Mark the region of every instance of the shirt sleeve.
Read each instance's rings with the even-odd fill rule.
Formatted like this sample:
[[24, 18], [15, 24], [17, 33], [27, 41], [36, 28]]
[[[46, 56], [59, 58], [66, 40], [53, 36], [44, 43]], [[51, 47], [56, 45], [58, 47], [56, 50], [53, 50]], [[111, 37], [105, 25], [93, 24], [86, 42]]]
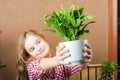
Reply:
[[45, 70], [44, 70], [40, 67], [40, 63], [41, 59], [36, 59], [32, 61], [27, 65], [28, 75], [30, 80], [33, 80], [39, 78], [37, 77], [41, 77], [45, 74]]
[[65, 66], [65, 67], [67, 74], [71, 76], [71, 75], [76, 74], [78, 74], [81, 70], [82, 72], [82, 68], [78, 65], [74, 65], [76, 66]]

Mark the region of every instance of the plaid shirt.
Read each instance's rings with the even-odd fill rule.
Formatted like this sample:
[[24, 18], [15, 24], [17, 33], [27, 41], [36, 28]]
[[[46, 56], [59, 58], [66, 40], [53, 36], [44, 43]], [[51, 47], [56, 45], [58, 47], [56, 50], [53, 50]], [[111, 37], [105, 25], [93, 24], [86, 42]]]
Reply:
[[60, 65], [56, 67], [54, 67], [46, 71], [41, 68], [40, 65], [40, 60], [42, 59], [36, 59], [32, 61], [27, 65], [27, 67], [29, 78], [31, 80], [68, 80], [71, 75], [74, 74], [79, 73], [81, 70], [80, 66], [76, 66], [78, 65], [74, 66], [70, 67], [71, 66]]

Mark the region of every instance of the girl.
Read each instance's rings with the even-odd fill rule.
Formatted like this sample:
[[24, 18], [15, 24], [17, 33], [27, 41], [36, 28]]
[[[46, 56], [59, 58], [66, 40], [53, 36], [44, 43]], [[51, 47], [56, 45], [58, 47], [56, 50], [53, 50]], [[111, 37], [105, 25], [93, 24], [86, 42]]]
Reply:
[[38, 32], [34, 30], [29, 30], [25, 32], [21, 35], [19, 42], [17, 58], [17, 67], [18, 73], [17, 80], [68, 80], [71, 75], [74, 74], [78, 73], [82, 70], [88, 65], [91, 60], [92, 56], [92, 50], [89, 44], [86, 44], [87, 49], [83, 50], [89, 54], [84, 54], [83, 56], [88, 59], [84, 61], [84, 66], [74, 65], [76, 66], [65, 66], [71, 62], [64, 62], [64, 59], [68, 58], [70, 55], [65, 53], [68, 53], [69, 51], [70, 50], [66, 49], [64, 45], [60, 46], [57, 46], [55, 51], [51, 46], [50, 48], [50, 46], [43, 36], [43, 35]]

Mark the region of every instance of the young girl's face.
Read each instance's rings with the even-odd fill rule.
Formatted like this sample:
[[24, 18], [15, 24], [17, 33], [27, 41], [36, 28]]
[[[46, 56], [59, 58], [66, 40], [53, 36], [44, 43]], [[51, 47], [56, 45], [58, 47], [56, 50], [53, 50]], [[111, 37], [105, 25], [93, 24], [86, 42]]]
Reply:
[[48, 56], [49, 46], [47, 42], [41, 38], [38, 37], [33, 35], [27, 35], [27, 37], [25, 43], [25, 50], [32, 56], [36, 58], [43, 57], [47, 57]]

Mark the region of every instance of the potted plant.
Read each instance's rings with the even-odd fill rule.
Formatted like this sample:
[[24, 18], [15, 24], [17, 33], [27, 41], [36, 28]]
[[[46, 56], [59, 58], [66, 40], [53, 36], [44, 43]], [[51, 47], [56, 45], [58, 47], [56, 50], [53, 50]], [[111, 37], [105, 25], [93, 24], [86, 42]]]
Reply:
[[[83, 60], [83, 58], [81, 56], [82, 51], [83, 53], [83, 47], [85, 47], [84, 44], [85, 42], [86, 44], [87, 40], [79, 40], [81, 36], [85, 33], [89, 33], [89, 30], [85, 28], [90, 24], [95, 22], [94, 21], [90, 21], [85, 23], [85, 21], [89, 19], [93, 19], [93, 16], [91, 15], [85, 15], [83, 14], [84, 8], [75, 7], [74, 5], [70, 6], [69, 10], [68, 8], [67, 10], [66, 7], [62, 5], [61, 7], [61, 11], [54, 11], [50, 14], [45, 15], [44, 18], [45, 22], [49, 28], [44, 30], [46, 31], [50, 31], [58, 35], [63, 37], [65, 41], [65, 42], [60, 43], [60, 45], [63, 44], [70, 50], [71, 57], [66, 59], [67, 60], [72, 62], [71, 66], [72, 65], [81, 64]], [[72, 50], [73, 48], [75, 49], [79, 49], [77, 50], [72, 51], [74, 50]], [[76, 53], [79, 55], [75, 56], [75, 54]], [[81, 58], [81, 59], [79, 59], [77, 58]], [[72, 49], [70, 49], [71, 47]]]
[[107, 61], [103, 62], [101, 70], [101, 76], [99, 80], [119, 80], [117, 78], [117, 74], [120, 70], [119, 69], [119, 65], [118, 67], [117, 63], [110, 61]]

